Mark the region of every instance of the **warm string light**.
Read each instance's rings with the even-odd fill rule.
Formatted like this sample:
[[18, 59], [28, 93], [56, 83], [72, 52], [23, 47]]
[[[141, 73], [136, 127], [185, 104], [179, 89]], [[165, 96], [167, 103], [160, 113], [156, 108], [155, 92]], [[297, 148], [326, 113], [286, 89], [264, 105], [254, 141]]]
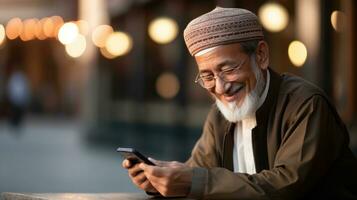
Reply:
[[288, 55], [290, 59], [291, 62], [297, 67], [301, 67], [305, 62], [307, 58], [307, 51], [306, 46], [301, 42], [296, 40], [292, 42], [291, 42], [288, 48]]
[[43, 40], [49, 38], [53, 38], [57, 37], [58, 30], [63, 24], [63, 19], [59, 16], [54, 16], [50, 17], [46, 17], [41, 19], [34, 18], [21, 20], [20, 18], [13, 18], [9, 20], [5, 28], [5, 32], [8, 39], [13, 40], [19, 38], [23, 41], [28, 41], [36, 39]]
[[110, 35], [114, 32], [113, 28], [111, 26], [107, 25], [100, 25], [96, 27], [92, 33], [92, 40], [95, 45], [100, 48], [101, 48], [105, 47], [106, 41], [109, 36]]
[[160, 17], [150, 22], [148, 30], [149, 35], [151, 39], [160, 44], [166, 44], [171, 42], [177, 37], [178, 31], [178, 26], [176, 21], [170, 18], [166, 17]]
[[6, 31], [6, 35], [8, 39], [13, 40], [20, 36], [22, 32], [23, 26], [22, 20], [19, 18], [12, 18], [7, 24], [5, 29]]
[[83, 20], [79, 20], [74, 23], [77, 25], [77, 26], [80, 34], [85, 36], [88, 35], [89, 31], [89, 23], [87, 21]]
[[85, 52], [86, 48], [86, 40], [84, 36], [80, 34], [78, 34], [76, 38], [70, 43], [65, 45], [65, 49], [68, 55], [74, 58], [80, 57]]
[[22, 31], [20, 35], [20, 39], [23, 41], [27, 41], [32, 40], [36, 37], [35, 33], [36, 29], [36, 26], [38, 22], [38, 19], [27, 19], [23, 21], [23, 26]]
[[172, 73], [163, 73], [157, 78], [156, 83], [156, 90], [157, 92], [162, 98], [169, 99], [173, 98], [178, 94], [180, 87], [179, 81], [176, 75]]
[[61, 43], [65, 45], [68, 44], [72, 43], [75, 40], [79, 33], [79, 29], [77, 25], [75, 23], [71, 22], [66, 22], [68, 23], [64, 23], [62, 27], [59, 29], [58, 38]]
[[0, 25], [0, 46], [4, 43], [6, 38], [6, 34], [4, 26], [1, 24]]
[[47, 19], [48, 18], [43, 18], [41, 19], [37, 22], [37, 23], [35, 31], [35, 35], [37, 39], [42, 40], [48, 39], [47, 38], [47, 37], [44, 32], [44, 26], [45, 22]]
[[344, 12], [337, 10], [336, 10], [331, 13], [330, 21], [331, 19], [331, 24], [333, 28], [336, 32], [343, 32], [343, 31], [345, 27], [346, 20], [346, 16]]
[[112, 32], [114, 33], [110, 34], [106, 40], [105, 47], [108, 53], [109, 53], [114, 56], [122, 56], [128, 53], [131, 49], [133, 45], [131, 36], [124, 32]]
[[271, 3], [267, 3], [260, 7], [258, 14], [263, 27], [272, 32], [278, 32], [284, 30], [288, 24], [289, 20], [289, 15], [287, 9], [285, 8], [281, 5], [277, 3], [269, 2]]
[[[87, 45], [85, 37], [87, 35], [91, 32], [90, 36], [94, 45], [98, 47], [102, 55], [108, 59], [112, 59], [116, 57], [126, 55], [132, 48], [133, 44], [133, 40], [129, 34], [121, 31], [116, 31], [109, 25], [100, 25], [91, 30], [89, 28], [89, 23], [84, 20], [73, 21], [65, 23], [62, 17], [58, 16], [40, 18], [39, 20], [35, 18], [22, 20], [19, 18], [14, 18], [9, 21], [3, 31], [5, 36], [10, 40], [13, 40], [19, 38], [23, 41], [28, 41], [36, 39], [43, 40], [50, 38], [57, 38], [65, 47], [67, 54], [72, 57], [79, 57], [84, 53]], [[166, 44], [172, 42], [177, 37], [178, 31], [178, 26], [176, 21], [167, 17], [159, 17], [152, 21], [149, 26], [148, 33], [153, 40], [160, 44]], [[2, 44], [4, 40], [1, 34], [1, 26], [0, 28], [0, 44]]]
[[[62, 17], [58, 16], [53, 16], [40, 19], [27, 19], [23, 21], [19, 18], [14, 18], [9, 21], [6, 26], [0, 25], [0, 45], [4, 43], [6, 37], [11, 40], [13, 40], [19, 37], [22, 41], [27, 41], [35, 39], [43, 40], [49, 38], [57, 38], [65, 47], [66, 53], [73, 58], [77, 58], [84, 54], [87, 46], [87, 42], [85, 36], [90, 32], [88, 22], [84, 20], [69, 22], [64, 23]], [[92, 41], [95, 46], [99, 47], [100, 52], [105, 58], [110, 59], [125, 55], [132, 49], [133, 41], [130, 35], [124, 32], [118, 31], [114, 32], [114, 29], [109, 25], [99, 25], [92, 30], [91, 37]], [[263, 26], [270, 31], [280, 31], [285, 28], [288, 22], [288, 15], [286, 9], [278, 4], [273, 3], [269, 3], [262, 6], [259, 13]], [[149, 24], [148, 33], [151, 38], [156, 42], [160, 44], [166, 44], [173, 41], [177, 37], [178, 31], [178, 25], [173, 19], [165, 17], [158, 17]], [[164, 74], [157, 79], [157, 92], [164, 98], [170, 98], [176, 95], [178, 88], [178, 82], [172, 74]], [[307, 51], [305, 45], [298, 41], [294, 41], [289, 45], [288, 52], [290, 61], [296, 66], [301, 66], [305, 63], [307, 56]], [[339, 11], [334, 11], [331, 15], [331, 23], [336, 31], [342, 31], [342, 26], [344, 14]], [[174, 83], [169, 87], [162, 83]]]

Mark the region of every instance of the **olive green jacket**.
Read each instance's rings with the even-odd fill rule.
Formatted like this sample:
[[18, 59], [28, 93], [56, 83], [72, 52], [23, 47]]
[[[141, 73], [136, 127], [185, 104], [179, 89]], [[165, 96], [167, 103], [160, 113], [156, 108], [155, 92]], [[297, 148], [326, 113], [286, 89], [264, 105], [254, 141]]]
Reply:
[[280, 75], [270, 69], [271, 78], [267, 97], [264, 103], [256, 112], [257, 125], [252, 131], [252, 139], [254, 156], [257, 174], [233, 173], [233, 139], [235, 124], [229, 122], [222, 116], [217, 108], [213, 106], [206, 120], [201, 137], [197, 142], [187, 163], [190, 166], [194, 167], [194, 173], [189, 197], [200, 199], [315, 199], [323, 198], [332, 199], [357, 199], [357, 161], [348, 146], [349, 142], [348, 131], [332, 105], [326, 96], [320, 89], [298, 77], [290, 75]]

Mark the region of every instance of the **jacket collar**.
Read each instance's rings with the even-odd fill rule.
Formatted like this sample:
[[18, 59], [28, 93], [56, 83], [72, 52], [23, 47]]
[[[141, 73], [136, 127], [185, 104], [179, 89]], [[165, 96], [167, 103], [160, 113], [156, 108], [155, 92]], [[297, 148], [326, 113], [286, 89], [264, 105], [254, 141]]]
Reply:
[[258, 126], [262, 124], [267, 121], [269, 114], [273, 106], [276, 102], [279, 92], [280, 86], [282, 79], [279, 74], [274, 71], [270, 68], [269, 67], [270, 77], [270, 83], [268, 91], [268, 94], [264, 102], [260, 108], [256, 111], [257, 124]]
[[270, 84], [267, 97], [265, 101], [261, 107], [257, 110], [256, 115], [257, 125], [252, 131], [252, 141], [253, 151], [256, 169], [257, 174], [264, 169], [268, 169], [269, 167], [268, 157], [267, 138], [269, 127], [269, 119], [273, 118], [275, 114], [274, 112], [277, 100], [282, 79], [281, 79], [280, 75], [273, 71], [274, 70], [269, 69], [271, 75]]

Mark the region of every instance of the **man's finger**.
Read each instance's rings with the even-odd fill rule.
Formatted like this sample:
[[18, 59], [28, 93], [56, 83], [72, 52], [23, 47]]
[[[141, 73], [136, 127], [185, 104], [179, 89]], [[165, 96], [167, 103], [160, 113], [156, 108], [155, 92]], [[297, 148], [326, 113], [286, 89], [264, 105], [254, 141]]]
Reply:
[[165, 167], [161, 167], [148, 165], [144, 164], [140, 164], [139, 166], [144, 172], [147, 177], [150, 176], [159, 177], [163, 177], [168, 175], [168, 173], [167, 173], [169, 169], [170, 168]]
[[161, 182], [150, 182], [155, 189], [162, 195], [166, 197], [168, 196], [168, 192], [169, 192], [167, 187], [166, 187], [161, 184], [159, 183]]
[[133, 181], [138, 185], [140, 185], [146, 181], [147, 181], [147, 179], [144, 173], [141, 173], [137, 175], [138, 176], [133, 177]]
[[138, 175], [144, 171], [138, 166], [140, 165], [135, 164], [137, 165], [135, 165], [132, 167], [128, 169], [128, 172], [130, 177], [134, 177]]
[[158, 192], [148, 180], [144, 181], [140, 186], [142, 189], [143, 187], [145, 191], [154, 193], [158, 193]]
[[124, 168], [128, 169], [132, 167], [132, 166], [131, 162], [127, 159], [124, 159], [122, 163], [123, 168]]
[[145, 171], [145, 170], [149, 170], [148, 165], [144, 163], [140, 163], [138, 166], [139, 168]]

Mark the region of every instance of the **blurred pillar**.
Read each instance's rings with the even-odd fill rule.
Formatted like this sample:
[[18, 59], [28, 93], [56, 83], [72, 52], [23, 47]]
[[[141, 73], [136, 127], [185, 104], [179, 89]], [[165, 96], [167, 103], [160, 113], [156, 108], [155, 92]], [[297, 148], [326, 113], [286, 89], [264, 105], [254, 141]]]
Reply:
[[320, 26], [321, 22], [320, 17], [320, 0], [301, 0], [295, 1], [296, 25], [296, 39], [299, 40], [305, 44], [308, 52], [307, 59], [305, 64], [303, 68], [303, 76], [310, 81], [315, 83], [322, 87], [320, 79], [323, 75], [322, 70], [329, 70], [324, 68], [327, 66], [321, 66], [318, 59], [319, 55], [320, 41], [320, 32], [321, 34]]
[[336, 31], [332, 31], [332, 43], [333, 47], [331, 51], [333, 55], [333, 80], [334, 98], [338, 110], [345, 122], [350, 123], [357, 123], [356, 114], [357, 110], [356, 105], [356, 96], [357, 92], [356, 87], [357, 83], [355, 78], [357, 74], [356, 65], [356, 25], [355, 21], [356, 13], [356, 2], [353, 0], [341, 0], [343, 1], [338, 1], [339, 5], [337, 10], [341, 11], [342, 15], [338, 23], [342, 30]]
[[[99, 97], [101, 96], [100, 91], [105, 91], [98, 88], [99, 84], [98, 63], [97, 59], [98, 55], [97, 53], [97, 49], [91, 41], [91, 34], [86, 35], [87, 44], [87, 48], [84, 54], [79, 58], [79, 62], [78, 77], [81, 81], [81, 103], [80, 112], [81, 118], [85, 124], [83, 125], [91, 125], [95, 126], [98, 121]], [[88, 22], [89, 26], [89, 34], [97, 26], [103, 24], [109, 24], [109, 16], [106, 4], [106, 0], [93, 0], [89, 1], [83, 0], [79, 0], [79, 18]]]

